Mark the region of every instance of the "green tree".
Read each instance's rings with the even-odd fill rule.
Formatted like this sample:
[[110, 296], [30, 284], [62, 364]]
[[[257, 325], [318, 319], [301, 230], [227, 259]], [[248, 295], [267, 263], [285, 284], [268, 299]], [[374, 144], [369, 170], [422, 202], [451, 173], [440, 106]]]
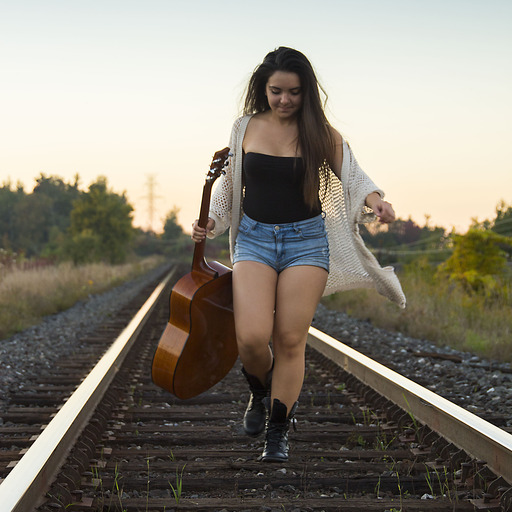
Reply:
[[490, 292], [495, 291], [499, 284], [499, 279], [506, 274], [507, 254], [502, 250], [502, 245], [512, 246], [512, 240], [508, 238], [488, 230], [479, 229], [473, 227], [464, 235], [453, 235], [454, 248], [452, 255], [438, 268], [438, 277], [447, 277], [451, 280], [461, 283], [471, 289], [477, 291], [483, 290]]
[[72, 260], [77, 265], [101, 260], [104, 255], [102, 251], [102, 241], [99, 234], [95, 233], [90, 229], [85, 229], [80, 232], [66, 238], [61, 242], [60, 246], [67, 258]]
[[503, 200], [498, 203], [496, 207], [496, 216], [492, 224], [492, 231], [497, 233], [508, 237], [512, 237], [512, 205], [507, 205]]
[[[10, 248], [17, 252], [22, 252], [29, 256], [40, 256], [44, 251], [51, 239], [66, 231], [70, 223], [70, 213], [72, 209], [73, 201], [79, 197], [80, 193], [78, 189], [78, 176], [75, 176], [75, 184], [67, 184], [60, 177], [41, 175], [36, 180], [36, 184], [31, 194], [26, 194], [20, 184], [15, 191], [8, 182], [0, 190], [0, 239], [4, 247]], [[51, 255], [51, 251], [47, 251], [47, 256]]]
[[90, 244], [89, 256], [95, 260], [105, 260], [111, 263], [119, 263], [125, 260], [128, 252], [129, 244], [134, 234], [134, 230], [132, 226], [132, 215], [133, 207], [128, 203], [124, 193], [120, 195], [108, 189], [106, 177], [99, 177], [95, 183], [91, 184], [87, 193], [83, 193], [75, 202], [71, 214], [71, 223], [69, 233], [71, 237], [71, 243], [68, 238], [67, 252], [70, 256], [74, 255], [73, 260], [78, 263], [76, 251], [72, 250], [77, 244], [81, 246]]
[[78, 188], [79, 184], [79, 176], [75, 174], [75, 181], [71, 184], [64, 182], [61, 178], [54, 176], [47, 176], [41, 173], [39, 178], [36, 179], [36, 185], [33, 191], [33, 195], [37, 197], [46, 198], [48, 203], [46, 222], [47, 227], [46, 232], [50, 231], [50, 227], [54, 226], [61, 232], [66, 231], [70, 224], [70, 214], [73, 208], [74, 201], [79, 197], [81, 193]]
[[174, 256], [181, 254], [190, 254], [193, 243], [190, 239], [188, 235], [185, 234], [182, 227], [178, 222], [178, 217], [179, 209], [175, 205], [167, 214], [164, 223], [163, 232], [160, 238], [163, 243], [165, 253]]
[[167, 213], [164, 223], [163, 232], [161, 236], [162, 240], [170, 241], [174, 240], [180, 237], [184, 234], [182, 226], [178, 222], [178, 217], [179, 209], [175, 205], [172, 210]]
[[0, 247], [17, 252], [20, 248], [17, 242], [18, 235], [16, 217], [16, 212], [18, 204], [24, 201], [26, 197], [23, 187], [19, 182], [15, 189], [10, 181], [6, 181], [0, 188]]
[[44, 195], [39, 196], [32, 193], [26, 196], [24, 200], [17, 203], [14, 210], [15, 215], [14, 222], [14, 226], [16, 234], [16, 251], [23, 252], [30, 257], [39, 255], [48, 241], [50, 225], [48, 221], [52, 207], [51, 203], [51, 199]]
[[152, 255], [163, 254], [163, 246], [161, 238], [151, 230], [146, 231], [140, 228], [135, 228], [135, 234], [132, 243], [132, 248], [135, 254], [142, 257]]

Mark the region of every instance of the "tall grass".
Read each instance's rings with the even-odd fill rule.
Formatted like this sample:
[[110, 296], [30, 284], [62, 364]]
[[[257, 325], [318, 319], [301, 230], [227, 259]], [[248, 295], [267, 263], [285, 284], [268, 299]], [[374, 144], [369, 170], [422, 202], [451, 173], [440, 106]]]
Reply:
[[412, 337], [430, 340], [442, 346], [449, 346], [459, 350], [472, 352], [488, 358], [512, 362], [512, 304], [509, 280], [503, 284], [500, 293], [492, 296], [488, 294], [469, 291], [462, 286], [437, 278], [433, 269], [421, 264], [413, 264], [406, 267], [399, 275], [407, 300], [407, 306], [404, 311], [371, 290], [357, 290], [335, 294], [323, 299], [323, 303], [329, 308], [343, 311], [357, 318], [370, 320], [375, 326], [397, 331]]
[[161, 263], [161, 258], [151, 257], [139, 261], [120, 265], [110, 265], [99, 263], [75, 266], [69, 263], [63, 263], [55, 266], [29, 270], [21, 270], [3, 271], [0, 275], [0, 339], [4, 339], [10, 335], [38, 323], [44, 316], [60, 312], [70, 307], [78, 301], [86, 298], [90, 295], [103, 292], [148, 271]]

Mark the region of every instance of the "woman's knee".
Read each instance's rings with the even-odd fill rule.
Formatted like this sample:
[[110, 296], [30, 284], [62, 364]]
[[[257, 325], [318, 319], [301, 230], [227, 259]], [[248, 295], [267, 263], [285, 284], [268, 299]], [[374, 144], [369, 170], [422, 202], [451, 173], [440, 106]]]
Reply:
[[303, 333], [296, 333], [290, 332], [288, 333], [274, 334], [273, 343], [274, 351], [277, 357], [285, 359], [295, 359], [300, 357], [304, 357], [306, 338]]
[[267, 353], [270, 340], [270, 332], [263, 330], [237, 330], [237, 343], [239, 352], [249, 356], [256, 356]]

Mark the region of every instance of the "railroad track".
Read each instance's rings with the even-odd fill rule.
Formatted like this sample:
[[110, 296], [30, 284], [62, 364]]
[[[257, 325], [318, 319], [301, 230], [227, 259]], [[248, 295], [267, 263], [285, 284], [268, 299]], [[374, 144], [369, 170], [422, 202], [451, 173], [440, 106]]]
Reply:
[[[129, 307], [122, 317], [103, 327], [90, 341], [90, 350], [61, 363], [54, 375], [42, 375], [39, 381], [16, 396], [0, 430], [0, 511], [102, 510], [143, 511], [199, 510], [204, 511], [361, 511], [393, 511], [512, 510], [512, 436], [443, 399], [312, 328], [308, 344], [305, 382], [297, 415], [297, 430], [290, 433], [290, 461], [284, 465], [258, 462], [264, 438], [247, 438], [240, 427], [248, 391], [237, 365], [224, 380], [208, 392], [184, 402], [153, 386], [150, 379], [151, 359], [168, 317], [167, 295], [178, 274], [170, 273], [136, 314]], [[108, 338], [116, 340], [100, 360], [100, 354]]]

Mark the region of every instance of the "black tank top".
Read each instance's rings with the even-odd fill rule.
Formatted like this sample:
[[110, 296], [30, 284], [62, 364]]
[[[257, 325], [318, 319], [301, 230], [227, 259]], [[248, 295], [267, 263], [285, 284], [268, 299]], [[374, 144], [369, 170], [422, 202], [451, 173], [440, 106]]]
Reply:
[[250, 152], [244, 155], [243, 168], [243, 174], [245, 189], [243, 205], [244, 212], [252, 219], [263, 223], [274, 224], [295, 222], [314, 217], [321, 213], [320, 200], [312, 211], [306, 203], [303, 194], [304, 172], [304, 166], [301, 158], [272, 156], [259, 153]]

